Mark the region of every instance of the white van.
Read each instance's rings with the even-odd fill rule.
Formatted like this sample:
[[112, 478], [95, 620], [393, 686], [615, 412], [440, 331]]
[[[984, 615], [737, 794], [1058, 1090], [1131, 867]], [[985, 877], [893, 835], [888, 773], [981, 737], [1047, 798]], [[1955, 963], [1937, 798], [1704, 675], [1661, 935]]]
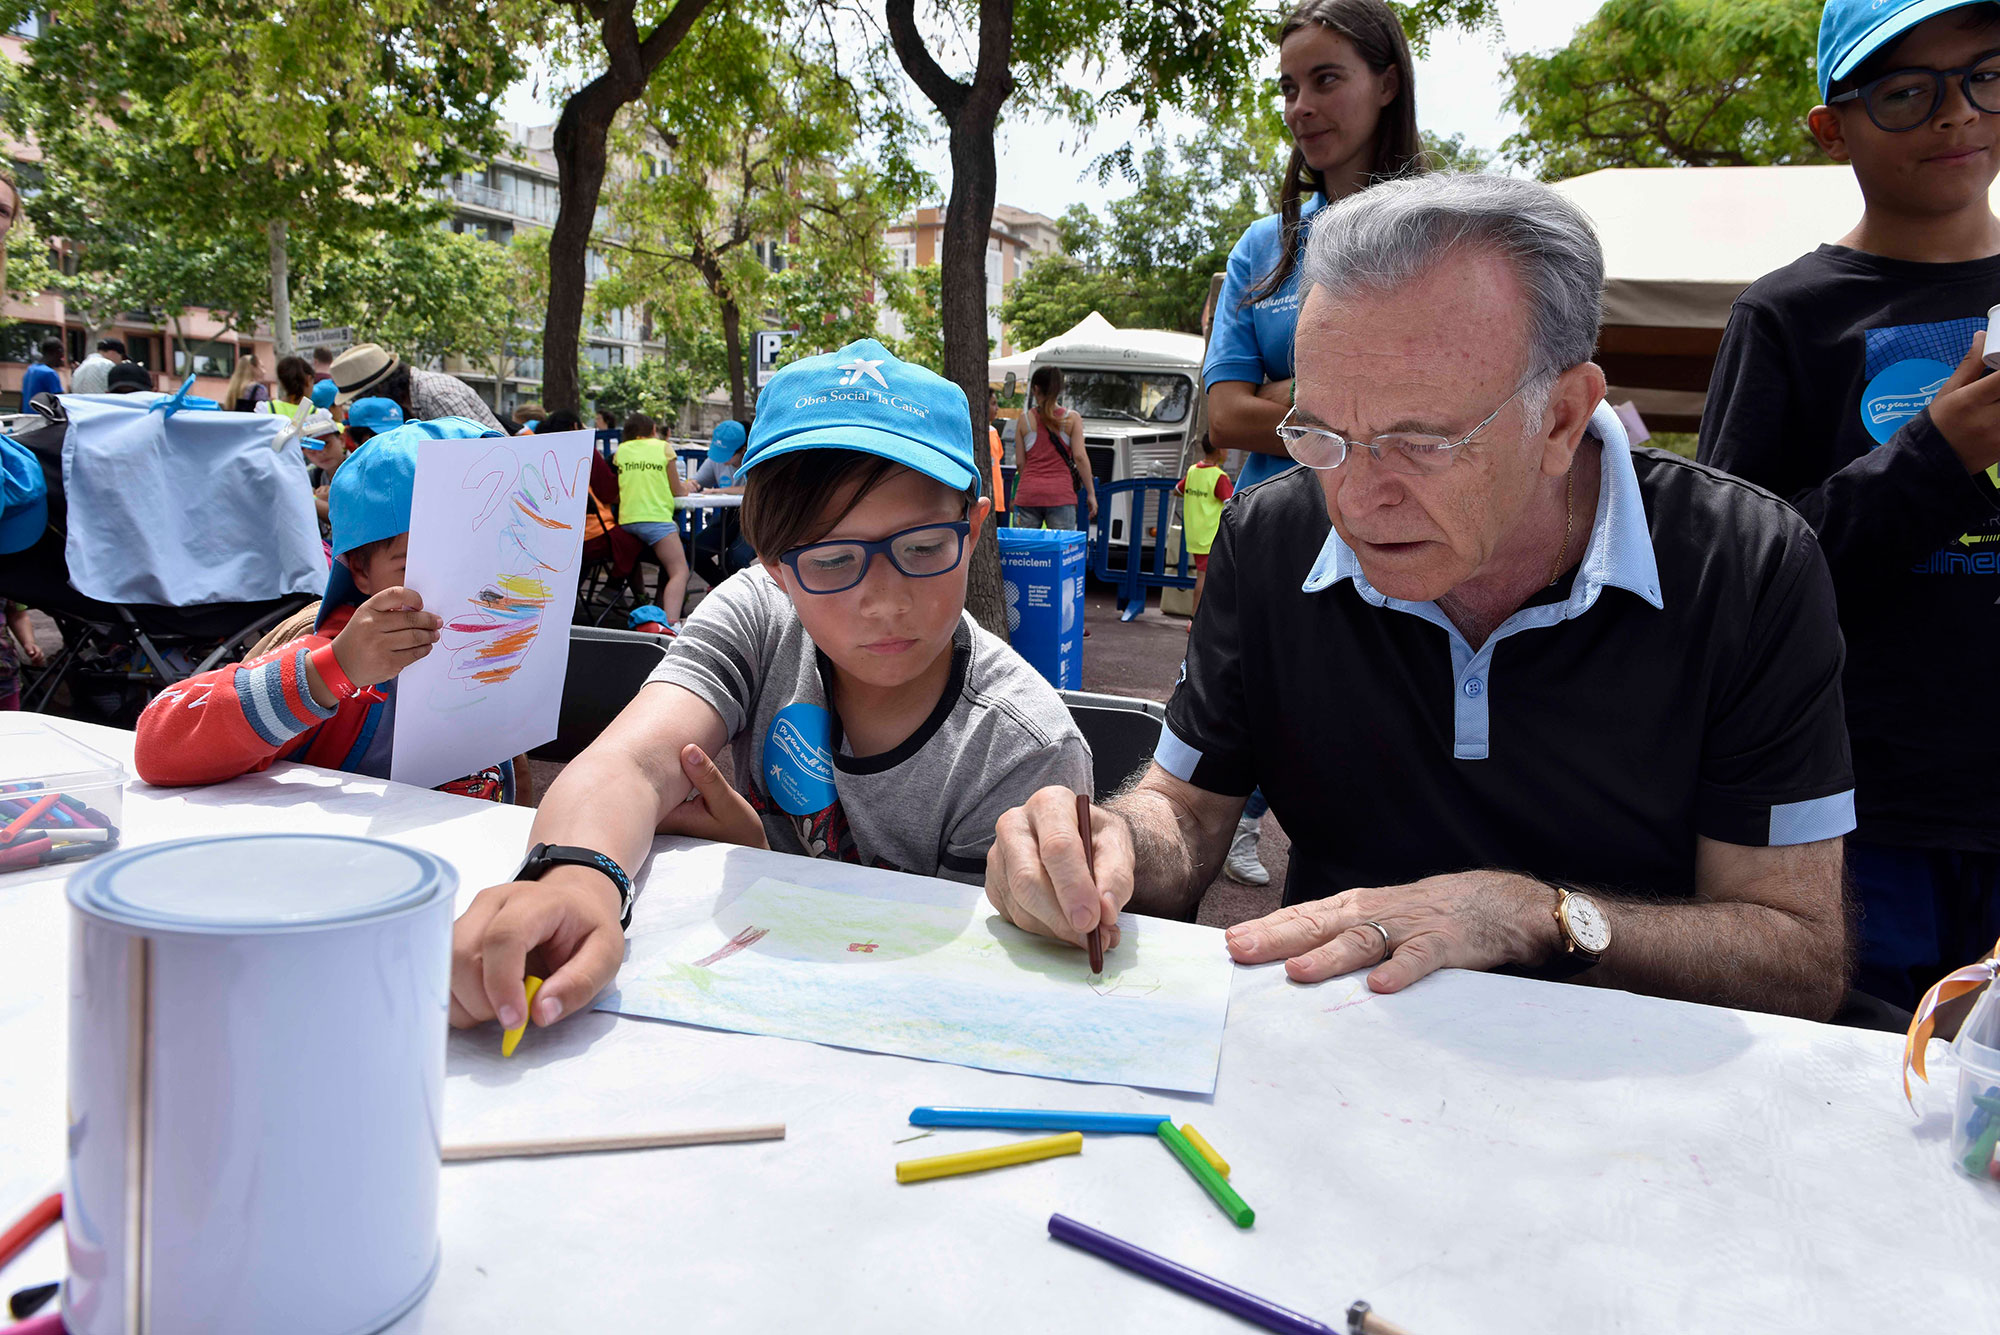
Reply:
[[[1199, 423], [1199, 388], [1204, 344], [1199, 336], [1164, 330], [1116, 328], [1095, 311], [1074, 328], [1026, 352], [991, 365], [996, 384], [1008, 372], [1024, 387], [1038, 367], [1055, 364], [1065, 375], [1061, 403], [1082, 415], [1085, 445], [1094, 478], [1100, 483], [1136, 477], [1180, 478], [1190, 430]], [[1123, 547], [1131, 540], [1130, 498], [1118, 497], [1099, 520], [1108, 524], [1111, 545]], [[1017, 464], [1010, 448], [1008, 462]]]

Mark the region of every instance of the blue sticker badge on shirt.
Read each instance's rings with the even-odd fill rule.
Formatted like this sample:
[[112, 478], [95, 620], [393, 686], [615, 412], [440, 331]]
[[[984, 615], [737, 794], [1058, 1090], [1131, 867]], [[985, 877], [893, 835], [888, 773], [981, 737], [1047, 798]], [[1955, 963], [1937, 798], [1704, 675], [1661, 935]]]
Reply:
[[1889, 440], [1901, 426], [1922, 411], [1950, 377], [1954, 367], [1930, 358], [1909, 358], [1890, 364], [1871, 379], [1863, 393], [1860, 409], [1863, 425], [1878, 445]]
[[831, 714], [823, 707], [805, 702], [795, 702], [778, 711], [767, 732], [762, 752], [765, 787], [777, 805], [788, 814], [804, 817], [832, 807], [837, 798], [833, 770]]

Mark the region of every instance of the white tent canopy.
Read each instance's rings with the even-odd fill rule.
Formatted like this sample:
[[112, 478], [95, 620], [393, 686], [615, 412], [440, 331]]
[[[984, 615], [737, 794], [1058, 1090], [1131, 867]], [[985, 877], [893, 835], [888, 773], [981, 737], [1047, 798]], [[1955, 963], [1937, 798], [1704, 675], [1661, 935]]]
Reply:
[[1095, 310], [1070, 329], [1034, 347], [989, 362], [989, 383], [1000, 384], [1010, 372], [1025, 382], [1035, 361], [1055, 358], [1083, 364], [1106, 365], [1133, 363], [1180, 365], [1192, 370], [1200, 367], [1204, 343], [1199, 336], [1172, 331], [1151, 329], [1119, 329]]
[[1852, 170], [1844, 165], [1758, 167], [1606, 169], [1557, 183], [1554, 187], [1583, 208], [1597, 228], [1606, 259], [1605, 324], [1612, 326], [1722, 329], [1735, 297], [1754, 280], [1847, 233], [1861, 217], [1863, 202]]

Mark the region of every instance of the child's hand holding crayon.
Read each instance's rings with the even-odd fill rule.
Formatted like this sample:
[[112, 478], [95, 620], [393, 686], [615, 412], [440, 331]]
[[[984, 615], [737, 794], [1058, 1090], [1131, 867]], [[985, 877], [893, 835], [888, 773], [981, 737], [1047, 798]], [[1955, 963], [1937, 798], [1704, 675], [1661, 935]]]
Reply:
[[[356, 687], [366, 688], [395, 677], [405, 668], [429, 653], [441, 634], [442, 618], [424, 611], [421, 597], [413, 590], [398, 584], [375, 594], [361, 604], [333, 642], [335, 656], [341, 669]], [[309, 683], [314, 699], [326, 707], [338, 699], [309, 664]]]

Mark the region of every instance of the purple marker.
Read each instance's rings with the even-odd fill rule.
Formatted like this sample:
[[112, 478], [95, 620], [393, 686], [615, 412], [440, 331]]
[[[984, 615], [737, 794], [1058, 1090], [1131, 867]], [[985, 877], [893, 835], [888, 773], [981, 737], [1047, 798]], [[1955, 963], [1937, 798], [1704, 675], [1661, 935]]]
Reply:
[[1157, 1282], [1215, 1306], [1262, 1327], [1289, 1335], [1339, 1335], [1335, 1328], [1224, 1283], [1057, 1213], [1051, 1215], [1047, 1226], [1050, 1235]]

